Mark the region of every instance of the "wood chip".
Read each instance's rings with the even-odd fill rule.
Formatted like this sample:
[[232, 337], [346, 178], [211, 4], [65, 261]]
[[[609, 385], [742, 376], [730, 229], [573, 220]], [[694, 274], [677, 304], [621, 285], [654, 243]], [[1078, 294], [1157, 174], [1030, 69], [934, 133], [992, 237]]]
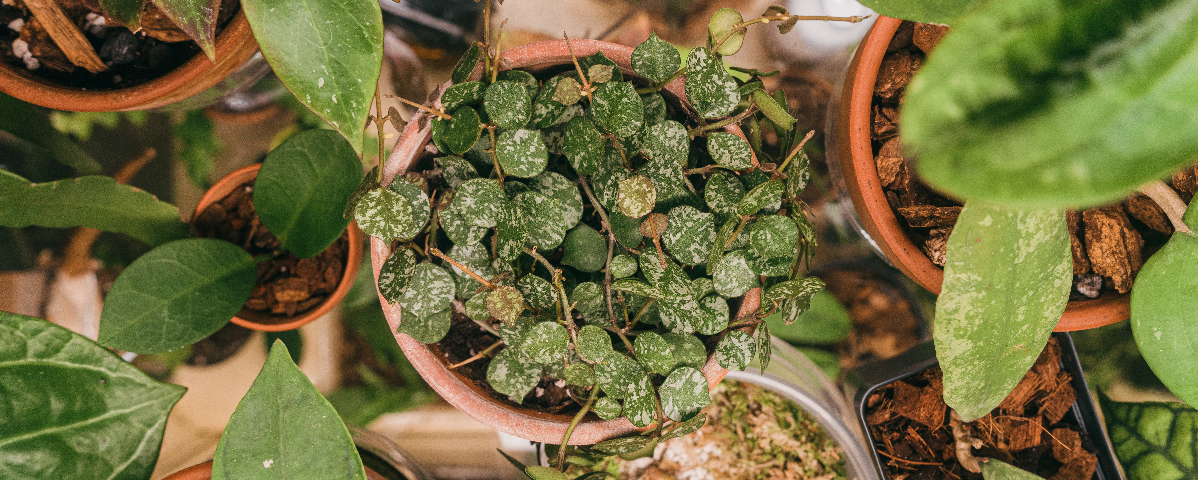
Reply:
[[912, 43], [927, 55], [928, 55], [949, 31], [949, 27], [945, 25], [920, 23], [916, 23], [912, 35]]
[[926, 426], [931, 430], [935, 430], [943, 425], [945, 421], [945, 406], [942, 402], [940, 393], [930, 387], [918, 388], [903, 382], [895, 383], [895, 399], [893, 406], [896, 413]]
[[912, 228], [937, 228], [952, 227], [955, 223], [963, 207], [942, 207], [927, 205], [920, 205], [909, 207], [903, 207], [898, 210]]
[[872, 139], [881, 140], [893, 137], [898, 134], [898, 130], [897, 123], [899, 119], [898, 113], [896, 108], [884, 106], [876, 105], [873, 107], [872, 120], [872, 128], [871, 133]]
[[1170, 182], [1174, 189], [1181, 194], [1181, 198], [1184, 203], [1190, 203], [1191, 199], [1197, 194], [1198, 185], [1197, 172], [1197, 165], [1193, 164], [1190, 168], [1187, 168], [1173, 174]]
[[1169, 235], [1175, 231], [1166, 215], [1156, 202], [1145, 195], [1139, 193], [1135, 193], [1124, 200], [1122, 204], [1127, 214], [1131, 217], [1141, 222], [1150, 228]]
[[900, 141], [899, 137], [893, 137], [885, 142], [880, 148], [879, 153], [876, 157], [876, 163], [878, 175], [880, 179], [880, 185], [892, 189], [897, 189], [893, 185], [896, 181], [899, 173], [905, 162], [902, 154]]
[[39, 67], [61, 72], [71, 72], [76, 68], [56, 44], [38, 19], [34, 17], [29, 20], [20, 31], [19, 38], [28, 45], [29, 54], [38, 61]]
[[1094, 272], [1112, 279], [1115, 289], [1121, 293], [1128, 292], [1132, 288], [1133, 280], [1143, 263], [1142, 253], [1143, 241], [1141, 237], [1133, 228], [1128, 218], [1119, 206], [1107, 206], [1088, 210], [1083, 213], [1083, 219], [1085, 226], [1085, 240], [1089, 258]]
[[1040, 377], [1032, 371], [1029, 371], [1009, 394], [1005, 398], [998, 407], [999, 411], [1006, 415], [1023, 416], [1025, 413], [1029, 404], [1037, 392], [1040, 384]]
[[1056, 381], [1055, 387], [1043, 401], [1038, 413], [1050, 423], [1058, 423], [1062, 418], [1070, 409], [1076, 398], [1076, 393], [1071, 382], [1071, 376], [1065, 372], [1060, 372]]
[[1028, 448], [1037, 446], [1041, 444], [1043, 430], [1041, 424], [1041, 419], [1037, 417], [1001, 417], [996, 422], [1006, 431], [1008, 436], [1007, 441], [1009, 452], [1016, 452]]
[[885, 56], [881, 64], [873, 91], [885, 102], [894, 103], [898, 101], [904, 90], [911, 80], [916, 70], [921, 63], [921, 58], [905, 50], [899, 50]]
[[1088, 480], [1092, 479], [1097, 467], [1097, 461], [1095, 456], [1081, 449], [1079, 449], [1080, 454], [1070, 459], [1070, 461], [1061, 466], [1059, 470], [1054, 475], [1050, 477], [1050, 480]]
[[1080, 234], [1082, 227], [1082, 216], [1080, 212], [1073, 210], [1066, 211], [1066, 219], [1069, 233], [1073, 265], [1073, 275], [1083, 275], [1091, 272], [1091, 264], [1088, 259], [1085, 247]]
[[1051, 440], [1052, 453], [1055, 458], [1063, 463], [1068, 463], [1073, 457], [1077, 456], [1081, 446], [1081, 438], [1078, 432], [1067, 428], [1054, 428], [1050, 433], [1053, 438]]
[[1041, 383], [1045, 385], [1056, 385], [1061, 369], [1061, 350], [1056, 339], [1052, 337], [1051, 338], [1036, 361], [1032, 370], [1036, 372], [1040, 377]]
[[941, 267], [945, 267], [946, 259], [947, 240], [952, 230], [951, 228], [941, 228], [939, 229], [934, 229], [930, 231], [930, 237], [923, 243], [922, 248], [923, 252], [928, 256], [933, 263]]
[[905, 20], [901, 22], [895, 33], [890, 41], [886, 51], [889, 53], [906, 48], [912, 44], [914, 31], [914, 22]]
[[84, 68], [93, 73], [98, 73], [107, 69], [90, 43], [76, 25], [65, 14], [56, 0], [24, 0], [25, 5], [30, 11], [42, 24], [55, 43], [72, 63]]

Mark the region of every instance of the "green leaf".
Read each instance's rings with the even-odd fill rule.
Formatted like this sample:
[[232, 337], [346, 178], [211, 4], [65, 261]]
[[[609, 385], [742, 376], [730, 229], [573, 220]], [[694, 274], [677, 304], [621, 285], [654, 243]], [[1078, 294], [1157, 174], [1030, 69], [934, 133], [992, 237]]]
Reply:
[[537, 323], [525, 337], [525, 341], [521, 343], [521, 348], [530, 359], [538, 363], [549, 364], [557, 361], [561, 363], [564, 355], [567, 351], [570, 338], [566, 328], [553, 321]]
[[[1132, 331], [1139, 350], [1153, 371], [1174, 394], [1190, 405], [1197, 406], [1197, 313], [1198, 309], [1197, 252], [1197, 237], [1195, 233], [1175, 232], [1164, 247], [1147, 260], [1135, 279], [1130, 301], [1130, 315]], [[1191, 205], [1194, 210], [1196, 202], [1194, 198]]]
[[474, 225], [467, 219], [458, 213], [456, 209], [448, 208], [439, 214], [442, 227], [449, 239], [457, 245], [470, 244], [478, 243], [487, 233], [487, 228]]
[[511, 81], [523, 85], [531, 98], [536, 95], [539, 85], [538, 80], [529, 72], [521, 70], [507, 70], [497, 73], [497, 81]]
[[402, 298], [410, 283], [418, 263], [416, 253], [410, 248], [401, 248], [390, 255], [381, 268], [378, 281], [379, 293], [390, 303], [396, 303]]
[[201, 49], [211, 60], [216, 61], [216, 26], [221, 0], [151, 0], [165, 16], [189, 37], [199, 45]]
[[484, 52], [480, 48], [478, 43], [472, 43], [468, 49], [456, 64], [451, 74], [451, 79], [454, 84], [459, 84], [466, 81], [478, 66]]
[[693, 319], [696, 332], [705, 335], [714, 335], [725, 329], [729, 324], [730, 313], [728, 304], [725, 299], [715, 295], [705, 295], [700, 302], [702, 307], [701, 312], [701, 316]]
[[562, 243], [565, 236], [567, 227], [563, 223], [556, 221], [548, 221], [539, 212], [557, 212], [563, 210], [562, 203], [557, 198], [549, 197], [540, 193], [530, 191], [518, 194], [514, 200], [524, 208], [527, 220], [532, 227], [528, 242], [536, 246], [539, 250], [550, 251], [556, 248]]
[[758, 284], [758, 278], [750, 269], [747, 263], [745, 252], [740, 249], [726, 254], [716, 265], [713, 270], [713, 276], [714, 288], [719, 295], [728, 298], [737, 297], [743, 295]]
[[660, 264], [658, 256], [647, 250], [640, 257], [640, 266], [643, 273], [650, 285], [663, 292], [664, 295], [671, 297], [690, 297], [693, 292], [691, 282], [686, 273], [675, 262], [668, 260], [665, 270]]
[[936, 308], [935, 349], [944, 374], [944, 400], [967, 422], [989, 413], [1004, 399], [1034, 363], [1065, 309], [1072, 282], [1072, 264], [1069, 239], [1062, 209], [1015, 210], [967, 202], [948, 241], [944, 280]]
[[637, 359], [647, 370], [664, 375], [669, 374], [675, 365], [675, 360], [669, 344], [658, 334], [651, 332], [639, 334], [634, 343]]
[[596, 362], [606, 357], [609, 353], [613, 352], [611, 340], [608, 333], [602, 328], [592, 325], [587, 325], [580, 329], [576, 343], [576, 349], [579, 355], [586, 360]]
[[810, 168], [810, 161], [806, 153], [801, 151], [794, 157], [791, 166], [788, 171], [785, 196], [789, 199], [794, 199], [799, 196], [809, 181], [811, 173]]
[[355, 190], [350, 196], [345, 207], [342, 212], [342, 218], [348, 220], [353, 219], [358, 205], [364, 195], [372, 190], [380, 188], [377, 176], [379, 167], [377, 166], [372, 168], [359, 184]]
[[534, 130], [520, 129], [502, 132], [497, 141], [496, 156], [501, 166], [506, 174], [525, 178], [529, 178], [537, 175], [545, 169], [549, 154], [539, 132]]
[[690, 145], [687, 129], [681, 124], [673, 120], [665, 120], [650, 127], [644, 135], [641, 153], [652, 160], [672, 165], [686, 166]]
[[657, 443], [657, 439], [652, 437], [640, 436], [632, 436], [607, 440], [595, 444], [591, 449], [595, 451], [607, 456], [622, 455], [632, 453], [643, 449], [652, 444]]
[[524, 310], [524, 299], [522, 294], [517, 288], [510, 286], [502, 285], [493, 290], [487, 299], [487, 309], [491, 316], [510, 324], [516, 321]]
[[623, 354], [613, 351], [609, 351], [595, 363], [596, 380], [601, 389], [609, 396], [615, 399], [621, 399], [638, 394], [638, 385], [647, 376], [639, 363]]
[[[650, 427], [656, 421], [656, 411], [655, 396], [648, 377], [643, 376], [640, 385], [625, 401], [623, 413], [626, 417], [635, 427], [642, 428]], [[646, 456], [654, 451], [651, 447], [627, 455], [627, 457], [636, 458]]]
[[[590, 387], [595, 384], [594, 373], [592, 366], [586, 363], [572, 363], [565, 368], [563, 378], [571, 385], [582, 387]], [[619, 404], [617, 407], [619, 416]]]
[[342, 2], [317, 2], [298, 6], [287, 0], [249, 0], [242, 3], [242, 9], [258, 43], [260, 50], [284, 85], [307, 107], [326, 121], [349, 141], [356, 151], [361, 153], [363, 142], [363, 127], [366, 123], [382, 62], [383, 28], [382, 15], [378, 2], [365, 0]]
[[999, 460], [988, 458], [990, 459], [983, 459], [980, 463], [984, 480], [1038, 480], [1043, 477], [1010, 465]]
[[735, 170], [745, 169], [754, 166], [751, 162], [753, 154], [749, 144], [744, 140], [736, 135], [726, 132], [714, 132], [708, 135], [707, 146], [709, 153], [716, 162], [723, 167]]
[[506, 344], [506, 348], [516, 349], [519, 356], [528, 360], [528, 358], [520, 349], [521, 345], [527, 337], [529, 333], [533, 328], [535, 324], [534, 320], [528, 317], [520, 317], [513, 324], [501, 323], [497, 325], [497, 331], [501, 340]]
[[649, 178], [641, 175], [634, 175], [618, 182], [617, 202], [623, 214], [630, 218], [640, 218], [650, 213], [654, 206], [657, 197], [655, 187]]
[[[758, 337], [758, 343], [757, 354], [760, 364], [760, 371], [766, 373], [772, 356], [772, 350], [771, 335], [768, 323], [762, 323], [758, 325], [756, 333]], [[837, 377], [837, 375], [832, 375], [832, 377]]]
[[598, 64], [589, 67], [587, 72], [590, 83], [597, 84], [608, 82], [612, 80], [613, 76], [614, 67], [610, 65]]
[[[704, 194], [705, 202], [711, 212], [717, 215], [717, 220], [723, 224], [738, 214], [738, 205], [746, 194], [746, 190], [736, 174], [719, 168], [713, 172], [706, 184]], [[733, 225], [737, 225], [736, 221]]]
[[487, 375], [488, 382], [496, 391], [509, 397], [519, 404], [529, 392], [537, 385], [541, 378], [541, 365], [527, 358], [516, 348], [509, 347], [502, 350], [489, 364]]
[[419, 342], [428, 344], [437, 342], [443, 339], [449, 331], [452, 323], [452, 311], [448, 308], [439, 312], [423, 317], [416, 317], [412, 315], [405, 315], [395, 333], [407, 334]]
[[517, 286], [521, 291], [526, 301], [535, 308], [541, 310], [547, 310], [551, 309], [555, 306], [557, 298], [554, 288], [550, 282], [540, 277], [531, 274], [523, 277], [518, 281]]
[[93, 175], [102, 173], [102, 166], [67, 135], [55, 129], [45, 114], [35, 106], [0, 92], [0, 108], [5, 114], [0, 116], [0, 131], [8, 132], [17, 138], [30, 143], [45, 150], [57, 161], [72, 168], [80, 175]]
[[659, 390], [664, 414], [671, 420], [679, 422], [687, 420], [699, 413], [702, 408], [710, 403], [709, 391], [706, 379], [700, 371], [691, 367], [684, 366], [678, 368], [669, 374]]
[[847, 337], [852, 328], [851, 319], [843, 306], [828, 291], [819, 291], [811, 298], [811, 308], [802, 314], [798, 315], [798, 319], [790, 324], [784, 321], [782, 311], [769, 317], [765, 320], [776, 336], [790, 343], [809, 344], [828, 344], [840, 342]]
[[1101, 393], [1099, 400], [1115, 455], [1131, 480], [1183, 479], [1197, 477], [1196, 457], [1197, 447], [1197, 410], [1178, 403], [1147, 402], [1143, 403], [1117, 403]]
[[752, 93], [752, 98], [755, 104], [772, 123], [786, 130], [790, 130], [797, 121], [788, 111], [786, 105], [781, 105], [774, 100], [770, 95], [761, 90], [757, 90]]
[[686, 71], [685, 92], [688, 100], [702, 118], [718, 118], [732, 113], [740, 100], [736, 82], [723, 67], [722, 62], [701, 46], [691, 50], [687, 58]]
[[476, 81], [470, 81], [472, 82], [458, 83], [448, 87], [442, 95], [441, 100], [442, 108], [446, 111], [453, 111], [457, 110], [461, 107], [475, 105], [484, 98], [485, 86], [482, 82]]
[[473, 320], [478, 321], [484, 321], [491, 317], [486, 305], [486, 299], [490, 296], [490, 292], [485, 291], [470, 298], [464, 303], [464, 309], [467, 316]]
[[473, 165], [468, 161], [460, 157], [450, 156], [436, 158], [437, 165], [441, 167], [443, 176], [450, 188], [458, 189], [464, 181], [479, 177], [478, 173]]
[[562, 263], [584, 272], [595, 272], [603, 268], [607, 260], [607, 243], [601, 235], [589, 226], [581, 224], [568, 232], [563, 242], [563, 252]]
[[671, 346], [671, 350], [676, 361], [675, 367], [686, 366], [696, 368], [702, 368], [707, 360], [707, 353], [704, 345], [702, 341], [694, 335], [686, 334], [680, 334], [667, 332], [661, 334], [662, 338], [668, 342]]
[[137, 31], [141, 29], [140, 16], [142, 9], [143, 0], [99, 0], [99, 4], [106, 16], [127, 27], [132, 31]]
[[[366, 479], [366, 474], [349, 432], [332, 406], [292, 361], [282, 341], [277, 340], [271, 349], [266, 363], [231, 417], [214, 454], [212, 469], [212, 479], [283, 479], [304, 477], [323, 478]], [[261, 441], [269, 437], [274, 441]]]
[[684, 422], [678, 424], [670, 431], [663, 435], [661, 441], [665, 441], [676, 438], [681, 438], [697, 431], [704, 426], [708, 418], [707, 414], [702, 413]]
[[728, 370], [744, 370], [755, 356], [756, 345], [755, 340], [750, 334], [740, 330], [730, 330], [719, 342], [715, 350], [715, 355], [719, 365]]
[[776, 179], [758, 185], [752, 189], [742, 199], [737, 206], [737, 213], [740, 215], [750, 215], [762, 209], [774, 204], [778, 204], [785, 190], [785, 185], [782, 180]]
[[916, 172], [937, 189], [956, 197], [1031, 208], [1086, 206], [1122, 199], [1139, 186], [1193, 163], [1197, 141], [1197, 108], [1197, 14], [1194, 1], [1176, 0], [1151, 3], [989, 2], [958, 21], [908, 87], [902, 117], [905, 146], [921, 159]]
[[429, 197], [421, 188], [408, 181], [408, 177], [397, 176], [387, 188], [397, 194], [410, 205], [411, 221], [406, 229], [401, 229], [397, 238], [405, 240], [413, 239], [423, 231], [430, 219], [431, 211]]
[[721, 41], [720, 45], [715, 51], [720, 55], [734, 55], [740, 50], [745, 36], [745, 30], [737, 31], [736, 27], [743, 21], [741, 14], [735, 9], [726, 7], [715, 11], [710, 18], [708, 28], [710, 45], [715, 46]]
[[547, 79], [536, 97], [532, 108], [531, 123], [535, 128], [544, 129], [557, 124], [569, 106], [577, 103], [582, 95], [579, 83], [571, 78], [563, 76], [557, 76]]
[[606, 306], [603, 288], [593, 282], [583, 282], [578, 284], [572, 292], [570, 298], [571, 303], [576, 304], [575, 308], [582, 312], [591, 312], [605, 310]]
[[609, 270], [613, 277], [618, 279], [631, 276], [637, 272], [637, 261], [630, 255], [623, 254], [612, 257], [613, 258], [609, 265]]
[[663, 326], [675, 333], [690, 334], [697, 331], [699, 324], [707, 317], [711, 317], [712, 312], [706, 311], [700, 301], [691, 297], [664, 297], [661, 302], [659, 310]]
[[367, 234], [385, 241], [390, 241], [400, 237], [413, 229], [413, 220], [414, 216], [410, 202], [402, 196], [389, 189], [379, 188], [368, 192], [361, 197], [355, 209], [355, 220], [359, 228]]
[[408, 287], [398, 302], [401, 306], [404, 317], [424, 318], [446, 309], [454, 298], [455, 290], [455, 283], [449, 272], [439, 266], [429, 263], [422, 263], [416, 267]]
[[362, 180], [361, 164], [352, 147], [335, 132], [317, 129], [301, 132], [291, 136], [267, 155], [255, 181], [253, 200], [255, 210], [263, 224], [277, 237], [288, 251], [302, 258], [310, 258], [324, 251], [342, 234], [350, 221], [341, 216], [347, 202]]
[[483, 105], [489, 119], [502, 129], [511, 130], [519, 129], [528, 123], [532, 110], [531, 98], [528, 90], [525, 85], [511, 81], [498, 81], [487, 87]]
[[[766, 289], [763, 297], [767, 302], [804, 297], [811, 297], [824, 291], [825, 283], [820, 279], [816, 277], [810, 277], [797, 280], [790, 280], [777, 283]], [[832, 301], [837, 302], [831, 296], [825, 301]], [[826, 291], [826, 296], [830, 295]]]
[[501, 210], [507, 201], [503, 190], [493, 179], [476, 178], [464, 182], [456, 191], [449, 208], [455, 210], [455, 214], [461, 215], [473, 226], [488, 228], [495, 227], [501, 215]]
[[525, 468], [525, 473], [534, 480], [570, 480], [570, 477], [554, 468], [534, 465], [536, 466], [529, 466]]
[[604, 150], [601, 134], [592, 121], [585, 116], [578, 116], [567, 122], [564, 134], [563, 154], [567, 156], [572, 166], [579, 175], [592, 175], [599, 168]]
[[767, 215], [754, 222], [749, 228], [750, 250], [761, 257], [794, 256], [799, 242], [799, 232], [794, 221], [790, 217], [782, 215]]
[[667, 111], [666, 103], [661, 94], [657, 93], [650, 93], [641, 95], [644, 111], [644, 121], [646, 126], [652, 126], [662, 122], [666, 119]]
[[674, 256], [683, 264], [692, 265], [704, 263], [715, 238], [714, 216], [710, 213], [701, 212], [690, 206], [678, 206], [668, 211], [668, 225], [662, 236], [663, 243], [670, 252]]
[[627, 278], [623, 278], [613, 282], [612, 287], [613, 290], [625, 292], [646, 297], [659, 299], [664, 297], [663, 293], [650, 285], [635, 279]]
[[631, 56], [631, 62], [634, 72], [652, 82], [656, 84], [664, 83], [680, 68], [682, 59], [679, 51], [671, 44], [661, 39], [656, 34], [652, 33], [649, 37], [635, 48]]
[[593, 100], [590, 108], [592, 117], [600, 128], [615, 135], [620, 138], [627, 138], [642, 130], [644, 119], [644, 112], [641, 100], [632, 84], [621, 82], [610, 82], [599, 86], [593, 96]]
[[138, 258], [116, 280], [105, 301], [101, 316], [99, 343], [109, 347], [141, 353], [162, 353], [191, 344], [215, 332], [227, 323], [241, 308], [250, 295], [257, 277], [254, 259], [237, 245], [215, 239], [185, 239], [165, 244]]
[[532, 190], [557, 199], [562, 203], [562, 221], [565, 226], [573, 226], [579, 223], [583, 213], [583, 202], [578, 186], [558, 173], [547, 171], [535, 177], [529, 182], [529, 186]]
[[445, 153], [462, 154], [470, 150], [480, 138], [482, 125], [480, 118], [474, 108], [464, 106], [454, 110], [442, 136], [443, 141], [450, 151]]
[[77, 334], [41, 319], [0, 312], [0, 393], [5, 405], [0, 436], [0, 475], [5, 478], [61, 478], [65, 475], [78, 475], [90, 478], [149, 478], [155, 466], [169, 412], [186, 391], [183, 387], [156, 382], [112, 352]]
[[592, 408], [598, 417], [604, 420], [611, 420], [621, 416], [623, 410], [621, 404], [610, 397], [605, 396], [598, 398]]

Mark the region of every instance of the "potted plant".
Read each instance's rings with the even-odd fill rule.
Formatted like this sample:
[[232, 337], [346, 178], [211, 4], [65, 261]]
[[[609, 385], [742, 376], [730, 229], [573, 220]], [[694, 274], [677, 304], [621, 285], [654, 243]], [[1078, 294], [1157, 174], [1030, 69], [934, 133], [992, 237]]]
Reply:
[[[429, 383], [452, 404], [496, 429], [541, 442], [588, 444], [641, 428], [661, 433], [669, 419], [678, 429], [708, 403], [707, 389], [732, 369], [745, 368], [756, 350], [770, 348], [763, 318], [777, 310], [794, 320], [821, 284], [800, 274], [810, 253], [801, 238], [810, 227], [795, 197], [807, 181], [807, 161], [800, 148], [806, 140], [777, 98], [762, 90], [758, 71], [746, 70], [749, 80], [737, 81], [718, 63], [721, 55], [735, 53], [747, 25], [783, 21], [785, 30], [800, 19], [774, 6], [762, 17], [745, 21], [731, 8], [716, 12], [710, 25], [711, 46], [693, 49], [682, 69], [678, 50], [654, 36], [635, 49], [599, 42], [572, 40], [536, 43], [491, 57], [488, 48], [469, 50], [440, 94], [408, 126], [373, 187], [358, 200], [355, 220], [372, 237], [372, 258], [384, 310], [402, 348]], [[785, 139], [777, 153], [758, 150], [759, 119]], [[518, 407], [522, 400], [558, 396], [567, 413]], [[754, 118], [745, 137], [733, 125]]]
[[[946, 401], [967, 421], [985, 414], [1005, 398], [1036, 358], [1038, 350], [1063, 315], [1071, 286], [1072, 248], [1063, 210], [1100, 204], [1127, 196], [1130, 191], [1194, 162], [1195, 133], [1188, 126], [1196, 114], [1190, 106], [1150, 111], [1146, 105], [1172, 104], [1178, 96], [1189, 97], [1195, 76], [1188, 52], [1196, 38], [1182, 25], [1194, 18], [1189, 5], [1177, 2], [1130, 10], [1128, 5], [1084, 6], [1040, 5], [1041, 11], [992, 2], [968, 7], [930, 9], [922, 20], [952, 23], [953, 28], [912, 81], [899, 114], [907, 155], [917, 158], [914, 171], [936, 189], [967, 201], [947, 242], [946, 275], [938, 302], [935, 336], [939, 359], [946, 374]], [[1188, 214], [1172, 190], [1152, 187], [1142, 188], [1153, 196], [1157, 189], [1176, 230], [1169, 241], [1147, 263], [1133, 284], [1130, 314], [1140, 349], [1163, 382], [1184, 401], [1195, 404], [1195, 288], [1194, 198]], [[869, 128], [861, 122], [843, 127], [838, 146], [854, 148], [853, 138]], [[1056, 60], [1030, 64], [1021, 43], [1036, 36], [1040, 58]], [[921, 14], [898, 3], [876, 2], [875, 8], [900, 16]], [[1161, 135], [1140, 135], [1119, 126], [1162, 125]], [[1095, 145], [1110, 145], [1105, 128], [1120, 132], [1121, 153]], [[1156, 68], [1135, 68], [1118, 60], [1151, 57]], [[846, 186], [861, 193], [872, 180], [862, 175]], [[1068, 65], [1082, 65], [1078, 74], [1094, 80], [1074, 82]], [[1145, 31], [1161, 35], [1152, 50], [1136, 50], [1151, 41]], [[1133, 85], [1160, 85], [1155, 90], [1124, 90]], [[1080, 36], [1043, 34], [1079, 30]], [[860, 68], [866, 61], [866, 49], [857, 56]], [[879, 22], [877, 28], [895, 27], [896, 22]], [[1129, 94], [1114, 95], [1104, 84]], [[1103, 16], [1113, 22], [1090, 21]]]

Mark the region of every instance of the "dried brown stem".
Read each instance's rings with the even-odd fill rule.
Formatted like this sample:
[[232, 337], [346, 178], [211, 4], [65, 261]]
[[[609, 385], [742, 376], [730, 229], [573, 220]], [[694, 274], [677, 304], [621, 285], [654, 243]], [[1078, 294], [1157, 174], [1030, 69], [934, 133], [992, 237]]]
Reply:
[[479, 282], [490, 290], [494, 290], [496, 287], [493, 283], [484, 278], [466, 266], [458, 262], [446, 255], [436, 247], [430, 247], [429, 250], [431, 254], [449, 263], [458, 269], [463, 271]]
[[100, 73], [108, 68], [99, 57], [91, 44], [75, 24], [66, 15], [61, 8], [58, 0], [25, 0], [25, 5], [44, 27], [53, 41], [74, 65], [87, 69], [90, 73]]
[[495, 350], [505, 343], [502, 341], [498, 341], [486, 348], [486, 349], [463, 361], [447, 367], [452, 370], [464, 365], [466, 365], [490, 355]]

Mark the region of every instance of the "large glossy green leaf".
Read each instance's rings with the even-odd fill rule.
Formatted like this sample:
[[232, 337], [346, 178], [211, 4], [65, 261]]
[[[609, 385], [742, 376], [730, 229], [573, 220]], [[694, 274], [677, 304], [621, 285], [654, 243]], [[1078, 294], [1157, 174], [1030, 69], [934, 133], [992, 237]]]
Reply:
[[371, 0], [319, 1], [296, 2], [287, 0], [247, 0], [242, 2], [242, 8], [262, 52], [277, 76], [299, 101], [322, 118], [347, 139], [357, 152], [362, 152], [363, 132], [381, 68], [383, 35], [382, 15], [378, 2]]
[[108, 350], [79, 335], [40, 319], [0, 312], [0, 406], [0, 453], [0, 477], [10, 479], [84, 478], [139, 479], [149, 478], [157, 459], [168, 414], [186, 390], [182, 387], [156, 382]]
[[1194, 198], [1188, 212], [1192, 214], [1184, 218], [1192, 232], [1175, 232], [1168, 243], [1147, 261], [1136, 277], [1130, 300], [1130, 317], [1132, 330], [1139, 350], [1157, 376], [1176, 395], [1193, 406], [1197, 405], [1197, 364], [1198, 284], [1197, 271], [1198, 255], [1197, 226], [1195, 220], [1196, 202]]
[[55, 129], [47, 116], [32, 105], [0, 92], [0, 111], [5, 112], [0, 118], [0, 131], [5, 131], [22, 140], [46, 150], [55, 160], [76, 170], [77, 174], [84, 175], [99, 174], [102, 170], [100, 164], [75, 143], [69, 136]]
[[209, 58], [215, 60], [216, 52], [216, 26], [221, 0], [151, 0], [160, 11], [193, 40], [197, 43]]
[[1128, 403], [1116, 402], [1101, 394], [1099, 399], [1115, 454], [1131, 480], [1189, 479], [1197, 478], [1197, 410], [1178, 403], [1147, 402], [1143, 403]]
[[983, 4], [985, 0], [862, 0], [861, 3], [881, 15], [924, 23], [934, 23], [956, 25], [955, 20], [979, 4]]
[[1197, 151], [1197, 13], [1194, 0], [1162, 0], [1150, 2], [1082, 2], [1022, 0], [986, 3], [959, 22], [909, 85], [901, 120], [905, 143], [919, 156], [918, 173], [938, 189], [962, 198], [1029, 207], [1087, 206], [1120, 199], [1139, 186], [1194, 162]]
[[934, 338], [937, 356], [944, 374], [944, 396], [946, 403], [957, 411], [965, 422], [984, 416], [1002, 401], [1034, 363], [1065, 309], [1072, 280], [1072, 264], [1069, 239], [1063, 211], [1057, 209], [1039, 210], [1017, 210], [968, 202], [963, 208], [947, 246], [945, 273], [941, 294], [937, 300]]
[[366, 479], [366, 474], [349, 432], [332, 406], [292, 361], [282, 341], [276, 340], [263, 368], [231, 417], [214, 454], [212, 469], [212, 480], [321, 478], [326, 479]]
[[0, 225], [17, 228], [34, 225], [55, 228], [82, 226], [126, 234], [151, 246], [187, 237], [188, 228], [180, 219], [178, 211], [174, 206], [157, 200], [154, 196], [137, 188], [119, 184], [111, 177], [91, 176], [34, 184], [19, 176], [0, 169], [0, 205], [21, 207], [17, 208], [0, 208]]
[[255, 210], [263, 224], [281, 241], [284, 248], [300, 257], [309, 258], [321, 253], [338, 238], [350, 221], [341, 217], [348, 200], [363, 178], [361, 164], [350, 145], [336, 133], [328, 130], [315, 129], [293, 135], [269, 153], [258, 174], [253, 195]]
[[226, 324], [241, 308], [250, 295], [257, 277], [254, 259], [239, 246], [216, 239], [185, 239], [163, 245], [138, 258], [117, 278], [105, 301], [101, 316], [99, 343], [109, 347], [141, 353], [161, 353], [188, 345], [208, 336]]

